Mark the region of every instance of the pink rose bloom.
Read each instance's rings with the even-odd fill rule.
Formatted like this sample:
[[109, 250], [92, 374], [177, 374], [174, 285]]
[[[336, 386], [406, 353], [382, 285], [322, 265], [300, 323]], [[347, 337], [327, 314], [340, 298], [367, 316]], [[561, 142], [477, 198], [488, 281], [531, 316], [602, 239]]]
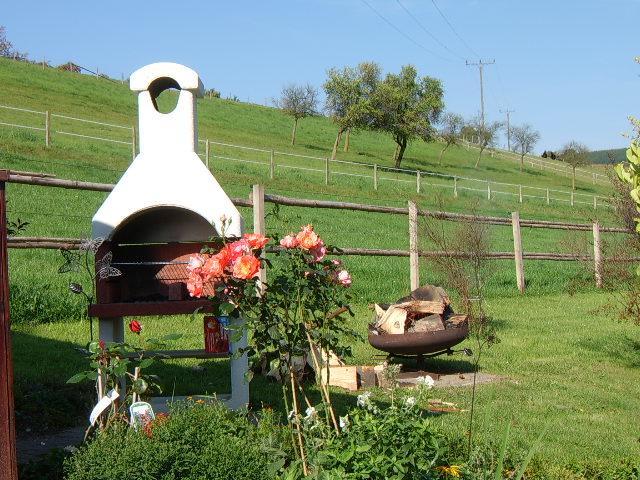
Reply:
[[202, 268], [202, 273], [204, 281], [208, 281], [212, 278], [219, 278], [224, 277], [227, 258], [222, 254], [212, 255], [209, 259], [208, 258]]
[[247, 241], [252, 249], [256, 250], [261, 249], [271, 240], [261, 234], [253, 233], [251, 234], [244, 234], [243, 239]]
[[334, 266], [338, 266], [342, 265], [342, 261], [338, 259], [332, 259], [331, 261]]
[[320, 261], [325, 257], [327, 250], [322, 240], [320, 240], [318, 244], [313, 248], [309, 250], [309, 252], [313, 257], [314, 262], [318, 262]]
[[297, 234], [296, 238], [300, 247], [303, 249], [308, 250], [312, 249], [318, 246], [322, 241], [318, 235], [314, 231], [314, 227], [310, 224], [304, 227], [303, 227], [301, 231]]
[[201, 276], [195, 272], [191, 272], [187, 281], [187, 288], [191, 297], [195, 297], [198, 298], [202, 297], [203, 293], [203, 280]]
[[247, 239], [241, 239], [226, 245], [223, 249], [224, 254], [229, 260], [229, 262], [232, 266], [238, 258], [246, 254], [251, 254], [251, 247]]
[[191, 256], [188, 263], [187, 268], [188, 272], [193, 272], [199, 270], [203, 266], [205, 262], [205, 258], [200, 254], [196, 254], [195, 256]]
[[337, 279], [340, 284], [346, 287], [350, 286], [352, 282], [351, 276], [347, 270], [342, 270], [338, 272]]
[[293, 234], [289, 234], [281, 239], [280, 241], [280, 245], [285, 248], [290, 249], [295, 248], [298, 246], [298, 242], [297, 238]]
[[233, 270], [233, 276], [239, 279], [247, 280], [252, 278], [256, 276], [260, 269], [260, 260], [252, 255], [244, 255], [240, 256], [234, 265]]

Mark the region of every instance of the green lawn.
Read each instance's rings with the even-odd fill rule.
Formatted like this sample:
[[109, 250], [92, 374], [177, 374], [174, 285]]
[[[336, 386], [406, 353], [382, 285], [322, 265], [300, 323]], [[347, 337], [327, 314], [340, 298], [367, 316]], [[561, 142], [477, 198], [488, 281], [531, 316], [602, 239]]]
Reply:
[[[482, 363], [483, 371], [506, 376], [503, 382], [478, 386], [476, 438], [484, 443], [495, 440], [502, 432], [507, 421], [513, 420], [513, 442], [515, 450], [531, 445], [544, 426], [550, 424], [540, 455], [544, 462], [556, 466], [604, 462], [613, 463], [640, 455], [638, 437], [637, 416], [640, 394], [640, 333], [635, 326], [615, 321], [611, 317], [594, 311], [610, 299], [606, 293], [593, 294], [528, 296], [489, 300], [489, 310], [496, 318], [500, 342], [488, 350]], [[62, 384], [75, 371], [85, 367], [81, 357], [74, 349], [87, 337], [87, 321], [32, 326], [20, 325], [14, 327], [15, 366], [19, 381], [28, 379], [32, 383]], [[162, 379], [166, 394], [183, 394], [221, 392], [229, 391], [227, 361], [174, 360], [152, 368]], [[176, 343], [175, 347], [202, 348], [202, 322], [187, 317], [145, 318], [143, 324], [148, 336], [179, 331], [185, 336]], [[251, 384], [251, 401], [256, 405], [265, 404], [282, 408], [279, 387], [257, 377]], [[439, 371], [470, 373], [471, 365], [464, 357], [456, 356], [430, 360], [427, 368]], [[438, 417], [435, 421], [453, 434], [463, 434], [468, 428], [468, 414], [454, 413]], [[466, 388], [433, 390], [432, 396], [469, 408], [471, 391]], [[377, 354], [367, 344], [354, 344], [355, 356], [350, 362], [370, 364]], [[371, 317], [367, 307], [358, 306], [353, 322], [362, 332]], [[334, 388], [334, 396], [340, 408], [355, 401], [354, 396]], [[193, 365], [204, 365], [204, 371], [192, 370]], [[461, 346], [475, 347], [470, 341]], [[131, 343], [138, 341], [129, 334]]]
[[[506, 381], [478, 388], [478, 437], [486, 441], [498, 437], [508, 419], [514, 420], [514, 443], [521, 448], [531, 444], [546, 423], [552, 423], [541, 453], [541, 461], [556, 466], [636, 457], [640, 454], [636, 421], [639, 404], [640, 330], [598, 310], [612, 299], [609, 293], [595, 290], [589, 265], [571, 262], [526, 261], [527, 294], [517, 294], [513, 261], [494, 261], [495, 269], [488, 282], [488, 310], [497, 320], [500, 342], [489, 350], [482, 363], [483, 370], [508, 377]], [[44, 400], [54, 398], [56, 407], [47, 423], [54, 428], [76, 419], [82, 402], [74, 400], [76, 392], [88, 393], [88, 387], [64, 387], [64, 381], [85, 364], [75, 348], [88, 342], [88, 321], [82, 318], [81, 301], [66, 290], [73, 276], [56, 273], [63, 257], [56, 251], [14, 250], [10, 251], [14, 351], [19, 412], [23, 426]], [[335, 166], [330, 185], [324, 185], [324, 173], [285, 169], [294, 161], [279, 156], [275, 180], [268, 180], [266, 166], [214, 159], [211, 169], [230, 196], [247, 197], [252, 183], [264, 183], [268, 193], [402, 206], [412, 198], [422, 207], [464, 212], [474, 208], [483, 214], [509, 216], [517, 208], [522, 217], [616, 224], [610, 209], [579, 204], [575, 206], [526, 197], [522, 205], [516, 197], [499, 194], [489, 202], [484, 194], [464, 190], [454, 199], [451, 182], [444, 188], [427, 187], [415, 194], [415, 183], [381, 180], [379, 191], [374, 191], [370, 179], [336, 173], [360, 173], [357, 166]], [[0, 60], [1, 102], [127, 125], [135, 120], [135, 98], [125, 86], [98, 79]], [[115, 183], [132, 158], [129, 147], [54, 135], [53, 147], [45, 149], [40, 132], [13, 131], [0, 126], [0, 168], [46, 171], [67, 178]], [[323, 157], [329, 154], [335, 128], [322, 117], [302, 120], [296, 148], [288, 146], [289, 120], [275, 109], [221, 100], [200, 100], [200, 137]], [[407, 216], [285, 207], [276, 211], [268, 204], [267, 233], [284, 234], [310, 222], [329, 243], [338, 246], [407, 249]], [[9, 184], [9, 216], [29, 221], [28, 236], [84, 237], [90, 234], [90, 219], [107, 194]], [[494, 182], [525, 183], [568, 191], [570, 179], [527, 167], [522, 175], [515, 162], [487, 156], [476, 171], [473, 154], [462, 147], [447, 153], [443, 167], [437, 165], [438, 146], [417, 142], [408, 149], [406, 167], [489, 179]], [[394, 300], [408, 291], [408, 258], [349, 257], [344, 260], [353, 277], [354, 324], [363, 334], [371, 316], [368, 304]], [[179, 360], [156, 367], [167, 393], [183, 394], [228, 389], [226, 361]], [[524, 251], [590, 253], [590, 232], [524, 229]], [[339, 158], [389, 166], [394, 146], [388, 136], [360, 131], [352, 137], [352, 150]], [[187, 317], [144, 318], [145, 332], [153, 336], [176, 331], [185, 334], [175, 347], [202, 347], [202, 324]], [[252, 383], [252, 402], [279, 405], [279, 388], [259, 378]], [[491, 226], [492, 251], [510, 251], [512, 245], [511, 227]], [[464, 435], [468, 415], [451, 413], [435, 419], [447, 430]], [[433, 368], [469, 373], [470, 365], [461, 357], [445, 357], [433, 362]], [[468, 407], [471, 391], [465, 388], [435, 391], [432, 395]], [[371, 363], [379, 359], [365, 342], [354, 344], [354, 363]], [[440, 283], [444, 281], [429, 261], [421, 262], [421, 282]], [[578, 181], [579, 193], [607, 195], [607, 187]], [[234, 153], [245, 160], [268, 161], [266, 153]], [[17, 113], [0, 111], [0, 121], [23, 122]], [[340, 406], [354, 402], [354, 396], [335, 390]], [[421, 246], [430, 248], [424, 230], [439, 225], [422, 221]], [[623, 237], [604, 234], [608, 253]], [[98, 135], [85, 124], [74, 124], [80, 133]], [[214, 156], [231, 156], [230, 151], [214, 145]], [[306, 159], [303, 167], [323, 169], [316, 160]], [[112, 131], [113, 138], [128, 139], [126, 131]], [[250, 229], [252, 216], [249, 209], [241, 208]], [[206, 366], [204, 372], [191, 369], [196, 363]], [[455, 225], [445, 224], [445, 229], [455, 235]]]

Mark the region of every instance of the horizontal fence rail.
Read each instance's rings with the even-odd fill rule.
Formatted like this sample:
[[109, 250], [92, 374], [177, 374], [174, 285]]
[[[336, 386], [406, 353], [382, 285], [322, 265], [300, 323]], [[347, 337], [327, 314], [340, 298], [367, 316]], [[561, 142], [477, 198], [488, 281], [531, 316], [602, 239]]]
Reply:
[[[454, 212], [420, 210], [413, 201], [409, 201], [407, 207], [397, 207], [325, 200], [295, 198], [273, 194], [265, 194], [262, 186], [254, 186], [253, 193], [248, 199], [238, 198], [231, 199], [237, 206], [252, 207], [254, 211], [254, 221], [265, 225], [264, 203], [270, 203], [285, 206], [309, 208], [344, 210], [397, 215], [407, 215], [409, 219], [409, 238], [418, 239], [418, 221], [419, 217], [458, 222], [475, 222], [503, 226], [513, 226], [514, 252], [488, 252], [481, 255], [485, 258], [496, 260], [515, 260], [517, 284], [522, 293], [525, 288], [523, 260], [566, 261], [593, 261], [597, 287], [602, 287], [602, 266], [604, 262], [628, 263], [640, 261], [640, 257], [633, 256], [603, 258], [600, 236], [601, 232], [631, 234], [636, 233], [632, 229], [610, 226], [601, 226], [597, 221], [591, 224], [531, 219], [520, 219], [518, 212], [514, 212], [511, 217], [472, 215]], [[581, 231], [592, 231], [594, 239], [594, 255], [572, 253], [522, 252], [521, 228], [559, 229]], [[416, 239], [409, 242], [409, 250], [347, 247], [333, 248], [330, 253], [338, 255], [397, 257], [409, 257], [412, 288], [418, 282], [419, 276], [418, 258], [434, 258], [439, 257], [468, 258], [472, 255], [466, 252], [431, 251], [419, 250]], [[111, 191], [115, 185], [55, 178], [43, 173], [4, 171], [8, 182], [29, 185], [106, 192]], [[82, 239], [37, 237], [10, 237], [7, 245], [12, 248], [69, 249], [79, 249]], [[261, 212], [261, 218], [256, 218], [256, 212]], [[277, 252], [277, 247], [269, 250]]]
[[[208, 168], [213, 160], [251, 164], [265, 167], [264, 174], [273, 180], [278, 170], [293, 170], [323, 175], [325, 183], [330, 184], [332, 177], [346, 177], [366, 179], [375, 191], [384, 183], [392, 183], [415, 186], [416, 193], [423, 193], [428, 187], [450, 192], [456, 198], [462, 191], [483, 194], [489, 201], [499, 197], [515, 200], [520, 203], [526, 200], [535, 200], [549, 203], [553, 202], [571, 205], [587, 205], [595, 209], [599, 207], [611, 207], [607, 196], [521, 184], [494, 181], [458, 175], [454, 175], [336, 159], [241, 145], [199, 138], [198, 143], [205, 146], [205, 152], [199, 154]], [[130, 147], [132, 158], [137, 154], [137, 140], [135, 127], [36, 110], [0, 104], [0, 109], [44, 116], [44, 123], [39, 126], [0, 121], [0, 126], [26, 129], [44, 132], [46, 146], [50, 146], [52, 134], [61, 135], [89, 141], [104, 142]], [[110, 138], [102, 134], [90, 134], [52, 128], [52, 119], [58, 119], [70, 122], [83, 123], [100, 127], [120, 129], [128, 132], [130, 139]], [[559, 163], [554, 164], [541, 158], [526, 156], [526, 163], [570, 175], [571, 171]], [[595, 181], [608, 181], [606, 176], [598, 173], [577, 169], [575, 174], [579, 178], [588, 178]], [[281, 163], [275, 159], [300, 159], [318, 161], [317, 167], [306, 165]], [[217, 151], [221, 149], [236, 149], [249, 155], [262, 156], [270, 158], [240, 158], [236, 155]], [[488, 151], [498, 154], [507, 159], [519, 161], [519, 156], [512, 152], [495, 149]], [[340, 171], [332, 166], [365, 170], [361, 173]], [[477, 146], [469, 142], [462, 142], [468, 148]], [[437, 179], [446, 180], [450, 183], [433, 182]], [[385, 172], [396, 176], [380, 175]]]
[[[36, 237], [8, 237], [8, 244], [9, 248], [38, 249], [62, 249], [75, 250], [80, 249], [84, 239]], [[333, 247], [327, 253], [338, 256], [369, 256], [392, 257], [410, 257], [410, 250], [364, 248]], [[524, 259], [535, 260], [564, 261], [592, 261], [595, 257], [588, 255], [565, 253], [530, 252], [522, 254]], [[449, 257], [454, 258], [470, 258], [474, 255], [465, 252], [455, 251], [419, 251], [419, 256], [425, 258]], [[482, 258], [498, 260], [513, 260], [514, 256], [513, 252], [486, 252], [478, 256]], [[640, 255], [630, 257], [613, 257], [603, 258], [604, 262], [629, 263], [640, 261]], [[266, 248], [267, 253], [275, 253], [283, 249], [279, 247]]]

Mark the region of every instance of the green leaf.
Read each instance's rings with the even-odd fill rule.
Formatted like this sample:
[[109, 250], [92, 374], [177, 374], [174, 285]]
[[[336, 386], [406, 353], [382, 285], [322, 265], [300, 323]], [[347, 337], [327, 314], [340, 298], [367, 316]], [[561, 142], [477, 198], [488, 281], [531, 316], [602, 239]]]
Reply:
[[139, 366], [139, 368], [143, 369], [147, 368], [154, 363], [154, 359], [152, 358], [146, 358], [142, 360], [141, 361], [138, 366]]
[[542, 431], [534, 443], [529, 450], [526, 456], [515, 475], [513, 480], [522, 480], [526, 469], [533, 456], [539, 447], [546, 432], [549, 427], [549, 424], [547, 424]]
[[500, 451], [498, 455], [498, 461], [494, 475], [494, 480], [502, 480], [502, 472], [504, 468], [504, 461], [511, 426], [511, 422], [508, 422], [503, 437]]
[[191, 320], [195, 320], [197, 315], [199, 314], [203, 307], [198, 307], [198, 308], [194, 310], [194, 312], [190, 315]]
[[133, 382], [132, 388], [134, 392], [140, 395], [144, 393], [147, 390], [148, 386], [147, 382], [144, 379], [140, 378]]
[[162, 337], [162, 340], [165, 341], [174, 341], [180, 339], [182, 336], [182, 334], [176, 333], [171, 333], [173, 334], [168, 334]]
[[68, 379], [66, 383], [69, 384], [73, 384], [78, 383], [86, 379], [89, 372], [82, 372], [75, 375]]
[[234, 311], [236, 307], [232, 304], [228, 302], [224, 302], [220, 304], [219, 308], [220, 312], [224, 315], [228, 315]]

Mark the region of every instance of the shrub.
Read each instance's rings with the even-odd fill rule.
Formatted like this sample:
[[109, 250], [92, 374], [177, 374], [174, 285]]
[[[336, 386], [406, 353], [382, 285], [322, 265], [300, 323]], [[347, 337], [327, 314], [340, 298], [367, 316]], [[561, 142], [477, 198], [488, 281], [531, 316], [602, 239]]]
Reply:
[[438, 432], [430, 418], [424, 415], [420, 409], [410, 403], [401, 406], [393, 405], [385, 409], [380, 409], [369, 402], [368, 395], [361, 395], [357, 401], [363, 408], [355, 408], [342, 421], [345, 426], [344, 434], [329, 439], [323, 449], [312, 456], [311, 461], [317, 472], [319, 478], [365, 479], [435, 479], [444, 478], [449, 470], [459, 468], [450, 466], [447, 461], [449, 446], [445, 437]]
[[188, 402], [184, 404], [175, 405], [169, 417], [164, 421], [157, 420], [143, 431], [137, 432], [122, 424], [117, 424], [101, 433], [66, 462], [67, 480], [171, 479], [191, 480], [202, 479], [239, 480], [276, 478], [277, 472], [290, 454], [281, 448], [286, 443], [283, 429], [277, 425], [273, 416], [265, 411], [256, 422], [248, 421], [246, 414], [230, 411], [220, 404], [200, 405]]

